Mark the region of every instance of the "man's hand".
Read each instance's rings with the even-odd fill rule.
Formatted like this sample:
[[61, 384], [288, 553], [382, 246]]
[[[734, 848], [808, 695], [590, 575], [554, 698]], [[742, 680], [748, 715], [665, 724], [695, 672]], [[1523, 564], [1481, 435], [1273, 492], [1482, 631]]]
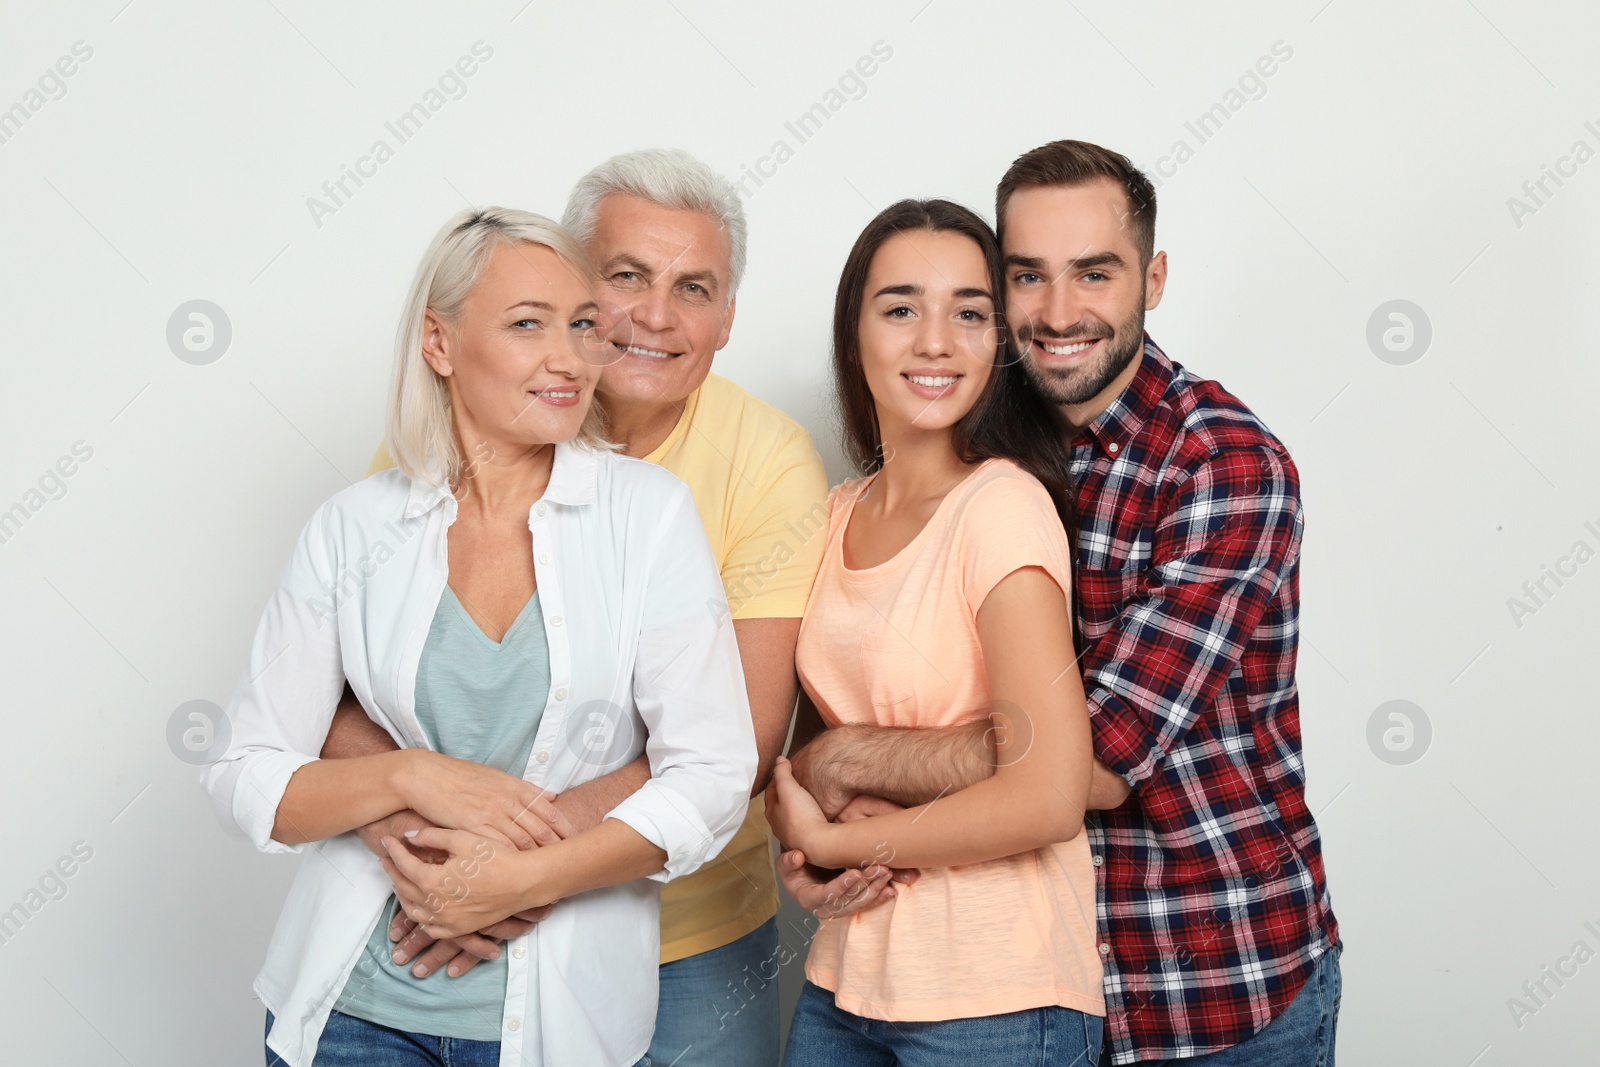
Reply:
[[410, 972], [417, 978], [423, 978], [444, 967], [451, 978], [458, 977], [470, 970], [481, 960], [494, 960], [500, 956], [499, 942], [516, 938], [530, 931], [537, 922], [549, 915], [553, 904], [516, 914], [473, 934], [436, 941], [402, 911], [397, 911], [389, 927], [389, 939], [395, 943], [393, 961], [403, 965], [415, 957], [417, 961]]
[[821, 732], [789, 759], [790, 768], [796, 782], [813, 797], [828, 819], [833, 821], [856, 795], [854, 791], [844, 787], [837, 774], [840, 755], [847, 749], [850, 726], [841, 726]]
[[1110, 810], [1121, 806], [1131, 794], [1131, 788], [1125, 779], [1096, 757], [1092, 770], [1090, 786], [1090, 793], [1087, 806], [1090, 810]]
[[[431, 828], [435, 825], [412, 810], [408, 809], [360, 827], [357, 832], [360, 839], [370, 852], [381, 859], [389, 855], [380, 842], [384, 836], [403, 838], [407, 831]], [[446, 854], [435, 850], [417, 849], [418, 855], [431, 863], [443, 863]]]
[[866, 910], [893, 898], [896, 892], [892, 869], [877, 864], [862, 870], [850, 869], [830, 878], [831, 873], [806, 863], [804, 854], [799, 851], [788, 851], [781, 855], [777, 864], [777, 871], [784, 888], [799, 905], [820, 919], [841, 918]]
[[886, 799], [868, 794], [859, 794], [850, 800], [835, 817], [833, 821], [843, 823], [892, 813], [903, 810], [905, 806]]
[[[451, 977], [460, 977], [482, 960], [498, 959], [500, 951], [497, 943], [527, 934], [535, 923], [549, 914], [550, 905], [517, 914], [476, 933], [452, 939], [435, 940], [401, 911], [397, 911], [390, 925], [388, 938], [396, 944], [392, 957], [395, 963], [403, 965], [416, 959], [411, 974], [420, 979], [446, 966]], [[408, 810], [364, 826], [358, 832], [363, 843], [380, 858], [388, 858], [381, 842], [385, 836], [403, 839], [407, 831], [434, 827], [429, 821]], [[437, 864], [445, 861], [449, 854], [413, 844], [413, 851], [427, 862]]]
[[[834, 821], [843, 823], [904, 810], [904, 806], [883, 798], [861, 793], [853, 798], [840, 812]], [[920, 872], [915, 868], [891, 868], [891, 885], [911, 885], [918, 879]]]
[[[410, 972], [419, 979], [444, 968], [450, 977], [458, 977], [470, 970], [481, 960], [497, 959], [500, 953], [499, 942], [519, 937], [531, 930], [534, 924], [549, 914], [550, 905], [517, 914], [475, 933], [451, 939], [435, 940], [401, 911], [397, 911], [389, 929], [389, 938], [395, 945], [392, 960], [401, 965], [416, 960]], [[384, 837], [403, 839], [406, 831], [433, 828], [433, 824], [413, 811], [407, 810], [359, 828], [358, 835], [367, 848], [382, 859], [388, 855], [381, 842]], [[413, 852], [428, 863], [442, 863], [449, 854], [413, 844]]]

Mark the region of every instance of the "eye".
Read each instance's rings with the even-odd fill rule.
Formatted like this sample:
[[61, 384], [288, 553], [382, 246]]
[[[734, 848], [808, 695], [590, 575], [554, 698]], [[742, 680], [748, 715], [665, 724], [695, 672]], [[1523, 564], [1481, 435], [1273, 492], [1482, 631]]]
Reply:
[[961, 309], [957, 314], [965, 321], [970, 322], [984, 322], [988, 320], [989, 315], [981, 310], [973, 308]]
[[1098, 271], [1089, 271], [1084, 276], [1085, 280], [1104, 280], [1108, 277], [1104, 272]]
[[685, 284], [685, 289], [696, 294], [703, 294], [707, 291], [698, 283], [691, 283], [693, 282]]
[[1043, 280], [1038, 273], [1030, 271], [1020, 271], [1014, 278], [1015, 282], [1020, 285], [1031, 285]]
[[580, 331], [585, 331], [598, 328], [598, 324], [596, 320], [591, 318], [580, 318], [572, 322], [569, 328]]
[[908, 306], [902, 304], [888, 308], [884, 313], [886, 317], [903, 319], [914, 314], [913, 309]]
[[540, 320], [531, 318], [526, 318], [515, 321], [512, 326], [517, 329], [534, 329], [541, 328], [543, 324]]

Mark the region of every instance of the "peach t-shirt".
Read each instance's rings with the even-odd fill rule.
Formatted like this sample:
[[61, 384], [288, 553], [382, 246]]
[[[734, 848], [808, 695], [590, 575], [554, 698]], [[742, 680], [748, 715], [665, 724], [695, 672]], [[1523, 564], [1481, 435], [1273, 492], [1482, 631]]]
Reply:
[[[986, 718], [988, 683], [976, 625], [977, 610], [1001, 579], [1020, 568], [1039, 565], [1069, 591], [1071, 550], [1045, 487], [1009, 460], [991, 459], [979, 465], [945, 497], [921, 532], [893, 558], [873, 568], [845, 568], [842, 537], [857, 499], [874, 478], [847, 481], [831, 492], [828, 541], [802, 624], [796, 656], [800, 679], [828, 725], [858, 723], [926, 729]], [[892, 900], [860, 914], [822, 922], [811, 947], [805, 971], [811, 982], [834, 993], [837, 1006], [858, 1016], [896, 1021], [932, 1021], [993, 1015], [1044, 1006], [1061, 1006], [1103, 1016], [1102, 972], [1096, 946], [1095, 883], [1086, 833], [1070, 841], [980, 864], [926, 870]]]

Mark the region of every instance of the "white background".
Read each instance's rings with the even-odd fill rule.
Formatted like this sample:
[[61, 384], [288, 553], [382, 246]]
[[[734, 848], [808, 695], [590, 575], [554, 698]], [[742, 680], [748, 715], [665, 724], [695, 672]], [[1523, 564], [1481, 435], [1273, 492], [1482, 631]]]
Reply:
[[[0, 546], [0, 653], [7, 730], [0, 765], [5, 821], [0, 911], [20, 902], [79, 840], [94, 854], [0, 949], [0, 1058], [9, 1063], [258, 1065], [262, 1013], [249, 988], [295, 863], [224, 838], [166, 728], [186, 700], [227, 702], [263, 603], [302, 523], [319, 502], [361, 475], [379, 437], [394, 323], [410, 273], [436, 226], [466, 202], [508, 204], [558, 215], [575, 177], [613, 152], [681, 145], [736, 178], [784, 138], [795, 154], [748, 197], [752, 250], [732, 341], [715, 367], [810, 427], [836, 481], [845, 474], [826, 404], [831, 293], [850, 242], [874, 212], [901, 196], [949, 196], [989, 213], [995, 181], [1019, 152], [1061, 136], [1097, 141], [1164, 170], [1157, 241], [1172, 260], [1167, 297], [1148, 327], [1170, 355], [1242, 396], [1295, 452], [1308, 509], [1300, 670], [1310, 803], [1323, 828], [1333, 898], [1347, 944], [1339, 1058], [1346, 1064], [1576, 1064], [1594, 1058], [1584, 1023], [1600, 1008], [1600, 963], [1586, 963], [1538, 1005], [1521, 988], [1583, 943], [1600, 952], [1592, 776], [1596, 747], [1593, 653], [1600, 561], [1586, 563], [1532, 613], [1515, 620], [1507, 602], [1581, 540], [1600, 550], [1594, 412], [1600, 160], [1589, 161], [1517, 220], [1506, 201], [1600, 128], [1599, 19], [1590, 5], [1474, 0], [1184, 4], [896, 2], [786, 6], [657, 0], [611, 5], [512, 1], [443, 5], [102, 1], [7, 7], [0, 39], [0, 109], [12, 106], [79, 40], [94, 53], [0, 148], [5, 385], [0, 395], [0, 510], [19, 502], [78, 440], [94, 454]], [[306, 200], [358, 158], [478, 40], [493, 57], [335, 213], [314, 221]], [[168, 316], [191, 299], [215, 301], [232, 321], [231, 347], [205, 367], [179, 361], [165, 340]], [[1432, 322], [1432, 345], [1409, 366], [1381, 362], [1367, 342], [1368, 317], [1393, 298], [1415, 302]], [[1374, 710], [1399, 698], [1422, 707], [1433, 733], [1422, 759], [1399, 767], [1380, 760], [1366, 738]], [[785, 129], [880, 40], [893, 54], [806, 144]], [[1202, 144], [1188, 128], [1280, 40], [1293, 55]], [[1194, 156], [1161, 163], [1181, 138]], [[1538, 1010], [1513, 1020], [1510, 997]]]

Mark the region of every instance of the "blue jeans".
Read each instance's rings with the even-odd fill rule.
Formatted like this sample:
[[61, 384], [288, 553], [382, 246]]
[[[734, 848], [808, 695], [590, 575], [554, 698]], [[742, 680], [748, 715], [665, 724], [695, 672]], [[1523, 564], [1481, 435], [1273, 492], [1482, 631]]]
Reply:
[[[450, 1038], [405, 1032], [335, 1011], [331, 1014], [318, 1045], [313, 1067], [497, 1067], [500, 1059], [500, 1042]], [[285, 1067], [284, 1061], [268, 1047], [266, 1051], [266, 1067]], [[267, 1011], [266, 1030], [271, 1031], [273, 1014]]]
[[780, 1013], [778, 990], [778, 934], [776, 917], [728, 945], [660, 966], [660, 990], [655, 1035], [643, 1064], [659, 1067], [776, 1067], [778, 1060]]
[[[1342, 992], [1342, 982], [1339, 959], [1342, 949], [1330, 948], [1317, 961], [1300, 991], [1280, 1015], [1269, 1022], [1267, 1026], [1240, 1044], [1219, 1052], [1192, 1058], [1141, 1062], [1137, 1067], [1335, 1067], [1334, 1053], [1337, 1021]], [[1102, 1064], [1108, 1067], [1111, 1063], [1109, 1043]]]
[[864, 1018], [837, 1008], [833, 994], [806, 980], [795, 1010], [782, 1067], [973, 1067], [990, 1064], [1017, 1067], [1092, 1067], [1099, 1062], [1104, 1019], [1063, 1007], [1043, 1007], [998, 1015], [931, 1022], [893, 1022]]

